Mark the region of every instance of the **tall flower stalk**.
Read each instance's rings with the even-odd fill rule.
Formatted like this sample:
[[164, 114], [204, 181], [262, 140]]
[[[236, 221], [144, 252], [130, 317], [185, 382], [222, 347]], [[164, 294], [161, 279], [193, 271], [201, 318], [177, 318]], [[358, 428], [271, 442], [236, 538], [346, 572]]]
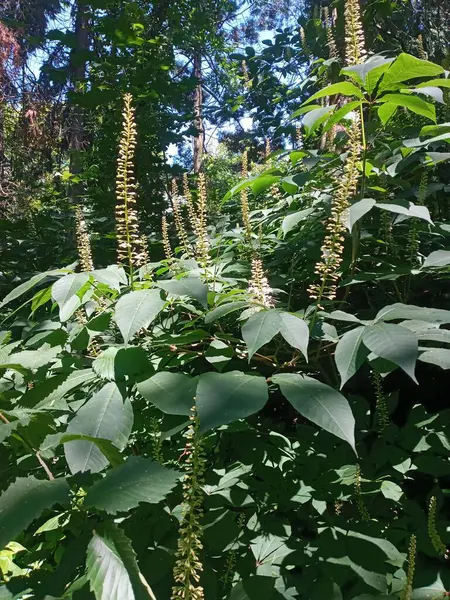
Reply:
[[164, 252], [166, 260], [170, 262], [173, 260], [173, 254], [171, 246], [169, 237], [167, 220], [165, 214], [162, 217], [161, 223], [162, 239]]
[[172, 600], [204, 600], [204, 589], [199, 585], [200, 575], [203, 570], [200, 554], [203, 548], [202, 541], [203, 528], [201, 521], [203, 514], [203, 492], [205, 461], [203, 454], [203, 444], [198, 432], [199, 423], [194, 406], [190, 418], [191, 422], [187, 434], [187, 441], [185, 451], [187, 458], [185, 462], [185, 473], [183, 485], [183, 495], [182, 518], [179, 531], [178, 546], [174, 571], [175, 584], [172, 590]]
[[[249, 243], [251, 242], [252, 232], [249, 213], [248, 188], [243, 188], [240, 193], [241, 213], [244, 227], [247, 239]], [[242, 160], [241, 173], [243, 178], [248, 178], [248, 155], [246, 149], [242, 156]]]
[[140, 234], [136, 206], [136, 187], [133, 162], [135, 152], [137, 131], [135, 121], [135, 113], [132, 103], [132, 95], [127, 93], [124, 97], [123, 124], [119, 145], [119, 151], [117, 163], [116, 190], [117, 201], [116, 208], [116, 226], [118, 245], [117, 255], [119, 264], [123, 263], [128, 264], [131, 284], [133, 288], [133, 273], [135, 268], [141, 266], [146, 259], [142, 239]]
[[349, 130], [348, 154], [345, 164], [343, 175], [335, 180], [336, 189], [331, 208], [331, 213], [326, 226], [327, 234], [323, 243], [321, 260], [316, 264], [315, 272], [320, 278], [319, 282], [311, 285], [308, 290], [311, 298], [316, 301], [319, 309], [323, 308], [321, 304], [323, 299], [333, 300], [336, 298], [337, 282], [340, 276], [340, 267], [342, 263], [344, 235], [347, 226], [345, 221], [351, 198], [355, 195], [358, 183], [358, 164], [360, 160], [362, 148], [360, 138], [360, 121], [356, 117]]
[[202, 267], [206, 270], [209, 260], [209, 240], [207, 230], [207, 204], [206, 181], [204, 173], [199, 173], [198, 178], [198, 196], [196, 216], [196, 237], [197, 235], [196, 246], [197, 256]]
[[259, 257], [255, 256], [252, 260], [251, 277], [248, 287], [248, 292], [252, 297], [253, 301], [257, 304], [265, 308], [272, 308], [274, 305], [273, 291], [269, 284], [268, 280], [265, 274], [262, 261]]
[[90, 271], [94, 270], [90, 240], [88, 231], [82, 208], [78, 204], [75, 209], [75, 225], [76, 237], [80, 267], [82, 271]]
[[345, 23], [345, 53], [346, 63], [348, 66], [357, 64], [361, 64], [366, 61], [367, 54], [365, 46], [365, 41], [364, 32], [362, 24], [359, 0], [346, 0], [344, 17]]
[[184, 251], [188, 255], [190, 255], [190, 247], [188, 238], [181, 210], [180, 197], [177, 183], [174, 178], [172, 181], [172, 198], [171, 196], [174, 218], [175, 226], [179, 240]]

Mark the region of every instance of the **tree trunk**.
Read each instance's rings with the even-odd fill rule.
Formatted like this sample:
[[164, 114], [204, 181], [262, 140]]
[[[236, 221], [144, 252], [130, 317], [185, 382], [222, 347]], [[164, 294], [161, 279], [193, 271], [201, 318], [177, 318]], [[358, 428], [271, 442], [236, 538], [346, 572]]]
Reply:
[[204, 143], [204, 129], [202, 111], [203, 96], [202, 91], [202, 63], [200, 54], [196, 54], [194, 57], [194, 76], [197, 80], [194, 96], [194, 125], [197, 130], [193, 142], [193, 165], [194, 173], [198, 173], [201, 169]]
[[[72, 90], [79, 93], [84, 90], [86, 79], [86, 58], [80, 58], [80, 52], [89, 50], [88, 21], [88, 14], [86, 5], [82, 2], [79, 2], [76, 7], [75, 29], [74, 31], [76, 44], [71, 56], [70, 67]], [[70, 128], [70, 139], [69, 143], [70, 153], [70, 172], [72, 176], [76, 177], [80, 175], [83, 171], [81, 153], [85, 146], [85, 140], [84, 117], [82, 107], [75, 104], [72, 108]], [[71, 203], [78, 203], [83, 191], [83, 187], [80, 182], [72, 181], [69, 187], [69, 198]]]

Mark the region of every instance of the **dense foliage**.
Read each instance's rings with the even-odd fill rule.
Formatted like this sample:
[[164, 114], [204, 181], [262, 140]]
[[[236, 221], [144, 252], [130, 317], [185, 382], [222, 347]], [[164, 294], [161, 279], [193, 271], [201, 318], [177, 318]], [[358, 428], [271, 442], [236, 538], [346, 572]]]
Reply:
[[[336, 14], [304, 6], [299, 30], [262, 2], [245, 24], [247, 44], [257, 20], [280, 27], [263, 48], [231, 42], [243, 28], [235, 4], [218, 3], [217, 11], [183, 2], [165, 12], [165, 5], [106, 0], [88, 6], [96, 56], [87, 75], [88, 89], [79, 77], [51, 108], [57, 121], [71, 127], [68, 110], [83, 133], [83, 144], [61, 150], [59, 139], [19, 138], [26, 107], [19, 96], [2, 100], [1, 142], [4, 246], [0, 344], [0, 599], [205, 600], [436, 600], [450, 595], [448, 564], [450, 461], [448, 389], [450, 365], [450, 228], [449, 193], [450, 86], [441, 37], [430, 37], [429, 58], [409, 8], [377, 2], [361, 14], [358, 0], [347, 0]], [[9, 44], [0, 56], [0, 82], [16, 82], [15, 53], [21, 42], [8, 14], [0, 34]], [[192, 157], [182, 141], [204, 134], [205, 124], [224, 127], [218, 151]], [[204, 70], [206, 84], [188, 70], [178, 80], [176, 60], [193, 55]], [[396, 25], [403, 11], [408, 28], [387, 40], [377, 30], [390, 15]], [[55, 57], [75, 41], [51, 31]], [[170, 165], [163, 154], [172, 142], [180, 143], [180, 158]], [[439, 7], [423, 5], [424, 23], [437, 23]], [[251, 132], [229, 125], [252, 114]], [[42, 33], [54, 3], [42, 3]], [[199, 172], [189, 171], [192, 160], [203, 164]], [[211, 96], [203, 101], [199, 82]]]

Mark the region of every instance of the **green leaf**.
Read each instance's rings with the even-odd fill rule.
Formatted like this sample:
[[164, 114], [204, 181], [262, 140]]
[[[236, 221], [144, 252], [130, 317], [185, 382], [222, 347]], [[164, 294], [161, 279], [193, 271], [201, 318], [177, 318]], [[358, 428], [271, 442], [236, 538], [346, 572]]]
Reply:
[[439, 367], [444, 370], [450, 369], [450, 349], [433, 348], [420, 354], [418, 358], [420, 361], [435, 365]]
[[196, 394], [196, 405], [200, 422], [200, 432], [204, 432], [219, 426], [244, 418], [261, 410], [268, 400], [268, 387], [264, 377], [249, 375], [236, 370], [225, 374], [210, 372], [200, 376]]
[[53, 391], [44, 399], [37, 404], [34, 408], [50, 408], [58, 405], [59, 401], [67, 394], [75, 389], [79, 386], [92, 381], [95, 379], [95, 373], [90, 369], [81, 369], [73, 372], [62, 382], [60, 386]]
[[59, 433], [57, 434], [51, 434], [46, 437], [40, 448], [40, 451], [43, 456], [48, 455], [51, 450], [62, 444], [67, 444], [74, 441], [85, 441], [95, 445], [101, 452], [112, 466], [116, 466], [123, 463], [123, 458], [118, 448], [109, 440], [88, 435], [80, 434]]
[[422, 265], [421, 269], [429, 268], [433, 268], [445, 266], [450, 265], [450, 251], [442, 250], [438, 250], [429, 254], [425, 259]]
[[269, 577], [254, 575], [251, 577], [243, 580], [234, 585], [227, 600], [272, 600], [275, 592], [274, 591], [275, 580], [273, 577]]
[[375, 206], [377, 208], [398, 214], [406, 215], [410, 217], [414, 217], [419, 218], [426, 221], [431, 224], [433, 224], [428, 209], [424, 206], [416, 205], [411, 202], [404, 202], [402, 205], [399, 200], [389, 203], [376, 203]]
[[205, 353], [205, 359], [211, 364], [219, 371], [222, 371], [225, 366], [230, 360], [234, 354], [233, 348], [225, 343], [218, 339], [214, 339], [210, 344], [207, 349]]
[[250, 188], [255, 195], [256, 195], [268, 188], [272, 185], [280, 180], [280, 176], [271, 174], [266, 172], [244, 180], [235, 185], [230, 191], [226, 193], [222, 201], [225, 202], [232, 198], [235, 194], [239, 193], [242, 189]]
[[324, 107], [318, 108], [307, 113], [303, 119], [303, 124], [307, 132], [307, 136], [311, 135], [327, 118], [330, 113], [334, 111], [335, 105], [330, 105]]
[[419, 59], [411, 55], [402, 52], [391, 65], [384, 75], [379, 87], [379, 91], [390, 89], [394, 89], [398, 86], [396, 84], [412, 79], [424, 77], [434, 77], [442, 74], [446, 71], [440, 66], [428, 61]]
[[398, 109], [398, 105], [390, 102], [385, 102], [378, 107], [378, 115], [383, 125], [386, 125], [391, 118], [396, 113]]
[[112, 347], [108, 348], [95, 359], [92, 365], [94, 371], [98, 376], [112, 381], [122, 379], [127, 376], [137, 375], [146, 371], [151, 368], [145, 352], [141, 346], [124, 348]]
[[355, 420], [348, 402], [344, 396], [329, 386], [310, 377], [290, 373], [274, 375], [271, 380], [280, 386], [282, 393], [298, 412], [303, 416], [332, 434], [348, 442], [356, 453], [354, 436]]
[[295, 315], [285, 312], [279, 312], [279, 332], [288, 343], [293, 347], [299, 350], [304, 356], [308, 363], [309, 328], [305, 321], [301, 318]]
[[375, 199], [367, 198], [363, 198], [363, 199], [351, 205], [348, 211], [348, 215], [346, 227], [350, 230], [348, 231], [352, 231], [354, 225], [366, 214], [371, 210], [376, 203]]
[[17, 365], [25, 369], [31, 370], [35, 370], [53, 362], [61, 350], [61, 347], [50, 347], [46, 344], [37, 350], [27, 350], [18, 352], [10, 355], [6, 364], [0, 365], [1, 368], [6, 367], [13, 368], [13, 365]]
[[415, 96], [404, 94], [386, 94], [378, 101], [383, 102], [387, 102], [392, 105], [405, 107], [417, 114], [425, 117], [435, 122], [436, 120], [436, 110], [433, 104]]
[[120, 291], [122, 285], [128, 285], [127, 277], [124, 269], [115, 265], [111, 265], [106, 268], [92, 271], [91, 273], [96, 281], [107, 285], [111, 288]]
[[377, 324], [366, 327], [363, 337], [363, 342], [367, 348], [377, 356], [383, 358], [392, 362], [400, 367], [417, 383], [417, 381], [414, 373], [416, 361], [418, 354], [418, 341], [415, 335], [409, 330], [401, 326], [387, 323], [377, 323]]
[[51, 294], [52, 286], [48, 287], [38, 291], [33, 297], [31, 305], [31, 311], [34, 313], [37, 309], [45, 304], [51, 300]]
[[352, 102], [349, 102], [345, 104], [333, 113], [326, 121], [323, 128], [323, 132], [327, 132], [336, 124], [341, 122], [348, 113], [359, 110], [362, 105], [361, 101], [356, 101]]
[[242, 327], [242, 335], [248, 349], [248, 359], [250, 361], [255, 352], [274, 338], [280, 332], [280, 317], [277, 310], [263, 310], [253, 314]]
[[89, 490], [85, 500], [85, 506], [105, 511], [110, 514], [127, 511], [138, 506], [142, 502], [155, 504], [164, 499], [178, 483], [182, 473], [165, 467], [146, 458], [131, 456], [122, 464], [107, 472], [104, 478], [94, 484]]
[[195, 405], [195, 392], [197, 384], [197, 380], [184, 374], [168, 372], [160, 372], [155, 375], [143, 381], [137, 383], [137, 388], [140, 394], [147, 400], [156, 406], [158, 409], [167, 414], [182, 415], [190, 415], [193, 405]]
[[41, 273], [37, 274], [27, 281], [23, 283], [10, 292], [0, 303], [0, 309], [4, 306], [28, 292], [45, 279], [50, 276], [53, 276], [64, 272], [60, 270], [54, 270]]
[[114, 524], [108, 523], [99, 532], [95, 531], [87, 549], [86, 568], [87, 577], [90, 582], [90, 589], [94, 592], [96, 600], [156, 600], [152, 590], [140, 573], [136, 557], [130, 541], [121, 529]]
[[68, 274], [61, 278], [52, 285], [52, 299], [61, 307], [81, 289], [89, 279], [89, 273], [85, 272], [79, 272], [81, 273]]
[[[129, 400], [123, 402], [121, 392], [115, 383], [111, 382], [107, 384], [102, 388], [85, 404], [79, 410], [75, 417], [71, 420], [67, 429], [67, 434], [81, 434], [109, 440], [121, 450], [125, 447], [132, 429], [133, 419], [133, 411]], [[75, 441], [65, 445], [65, 454], [71, 473], [90, 471], [96, 473], [107, 467], [108, 461], [95, 444], [87, 441]]]
[[115, 320], [126, 344], [140, 329], [146, 329], [155, 319], [166, 303], [161, 297], [158, 289], [133, 291], [121, 297], [117, 303], [115, 313]]
[[390, 481], [383, 481], [381, 485], [381, 492], [384, 497], [398, 502], [403, 494], [403, 491], [401, 487], [395, 483]]
[[326, 96], [333, 96], [338, 94], [344, 96], [355, 96], [356, 98], [363, 99], [364, 95], [358, 87], [351, 83], [347, 81], [343, 81], [341, 82], [335, 83], [327, 86], [316, 93], [307, 100], [304, 104], [308, 104], [312, 101]]
[[41, 515], [43, 511], [57, 504], [66, 505], [69, 501], [70, 488], [66, 480], [61, 478], [50, 481], [38, 479], [32, 476], [24, 478], [17, 478], [0, 497], [0, 549], [2, 549], [26, 529], [30, 523]]
[[433, 323], [445, 324], [450, 323], [450, 311], [441, 309], [422, 307], [411, 305], [407, 305], [400, 303], [394, 303], [396, 304], [386, 306], [379, 311], [376, 316], [375, 322], [380, 321], [403, 320], [407, 319], [416, 320]]
[[387, 69], [394, 59], [386, 58], [380, 55], [376, 55], [369, 58], [365, 63], [351, 66], [342, 69], [340, 72], [351, 77], [363, 86], [369, 94], [373, 93], [380, 78]]
[[338, 371], [341, 378], [341, 390], [344, 385], [356, 372], [362, 365], [366, 359], [369, 353], [362, 342], [365, 329], [364, 327], [358, 327], [345, 333], [339, 341], [336, 347], [335, 354], [335, 360]]
[[436, 581], [428, 586], [414, 589], [412, 596], [412, 600], [434, 600], [439, 598], [443, 598], [447, 588], [444, 585], [440, 576], [438, 574]]
[[159, 281], [156, 285], [172, 295], [177, 296], [187, 296], [195, 299], [204, 306], [207, 307], [207, 299], [208, 287], [197, 277], [186, 277], [179, 279], [173, 279], [169, 281]]
[[248, 302], [244, 301], [238, 301], [234, 302], [231, 302], [219, 305], [215, 308], [207, 313], [205, 317], [205, 323], [211, 323], [218, 319], [231, 313], [241, 309], [248, 306]]
[[307, 209], [301, 210], [294, 213], [288, 215], [283, 219], [282, 226], [282, 231], [285, 236], [293, 229], [297, 226], [298, 223], [306, 219], [310, 215], [314, 213], [317, 210], [313, 208], [309, 208]]

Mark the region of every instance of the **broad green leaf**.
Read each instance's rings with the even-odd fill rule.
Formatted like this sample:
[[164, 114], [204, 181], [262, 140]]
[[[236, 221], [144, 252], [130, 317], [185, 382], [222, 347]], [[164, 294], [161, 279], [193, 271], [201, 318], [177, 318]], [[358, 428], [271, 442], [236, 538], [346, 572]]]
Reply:
[[287, 538], [274, 535], [269, 533], [258, 536], [251, 544], [250, 547], [258, 565], [259, 566], [265, 563], [276, 564], [280, 564], [285, 556], [293, 552], [286, 545]]
[[366, 60], [365, 63], [346, 67], [341, 70], [341, 73], [351, 77], [364, 87], [369, 94], [372, 94], [382, 74], [387, 70], [394, 59], [386, 58], [379, 55], [375, 55]]
[[386, 94], [379, 100], [397, 106], [401, 106], [407, 108], [415, 113], [430, 119], [435, 122], [436, 120], [436, 110], [433, 104], [415, 96], [404, 94]]
[[433, 583], [428, 586], [414, 589], [412, 595], [412, 600], [433, 600], [445, 597], [446, 589], [439, 574], [438, 574], [437, 578]]
[[303, 319], [295, 315], [285, 312], [279, 312], [279, 332], [288, 343], [293, 347], [299, 350], [304, 356], [307, 362], [308, 359], [309, 327]]
[[57, 504], [66, 505], [69, 501], [70, 488], [66, 480], [61, 478], [50, 481], [29, 476], [25, 478], [19, 478], [4, 491], [0, 497], [0, 549], [13, 540], [27, 528], [30, 523], [41, 515], [43, 511]]
[[53, 391], [43, 400], [37, 404], [35, 408], [50, 408], [58, 405], [59, 401], [67, 394], [75, 389], [79, 386], [90, 382], [95, 379], [95, 373], [90, 369], [81, 369], [73, 372], [62, 382], [60, 386]]
[[350, 313], [345, 313], [344, 311], [336, 310], [337, 311], [333, 311], [330, 313], [325, 315], [327, 319], [329, 319], [347, 322], [357, 323], [361, 323], [360, 319], [354, 315]]
[[425, 259], [422, 265], [421, 269], [430, 268], [436, 268], [445, 266], [450, 265], [450, 251], [441, 250], [437, 250], [429, 254]]
[[392, 362], [400, 367], [417, 383], [414, 371], [418, 352], [418, 341], [416, 336], [409, 330], [401, 326], [388, 323], [377, 323], [377, 324], [366, 327], [363, 337], [363, 342], [367, 348], [377, 356], [383, 358]]
[[227, 192], [222, 201], [225, 202], [232, 198], [235, 194], [239, 193], [242, 189], [250, 188], [255, 195], [263, 191], [268, 188], [272, 185], [280, 180], [280, 176], [265, 172], [253, 177], [244, 180], [235, 185], [229, 192]]
[[354, 225], [366, 214], [371, 210], [376, 203], [374, 199], [369, 198], [365, 198], [351, 205], [348, 211], [347, 221], [346, 225], [350, 232], [352, 230]]
[[140, 502], [153, 503], [158, 503], [168, 495], [177, 484], [183, 473], [165, 467], [146, 458], [131, 456], [122, 464], [107, 472], [104, 478], [94, 484], [89, 490], [85, 500], [85, 506], [105, 511], [110, 514], [127, 511], [138, 506]]
[[289, 116], [288, 121], [295, 119], [300, 116], [309, 112], [316, 109], [321, 108], [320, 104], [315, 104], [317, 105], [310, 105], [302, 106], [298, 109], [296, 110]]
[[411, 92], [421, 94], [432, 97], [437, 103], [445, 104], [443, 91], [440, 88], [432, 86], [422, 86], [414, 89], [410, 89]]
[[187, 296], [195, 299], [204, 306], [207, 307], [207, 299], [208, 287], [197, 277], [186, 277], [179, 279], [173, 279], [169, 281], [159, 281], [156, 285], [172, 295], [177, 296]]
[[431, 79], [417, 85], [415, 89], [426, 88], [432, 86], [450, 88], [450, 79], [438, 78], [440, 79]]
[[349, 443], [356, 453], [354, 436], [355, 420], [347, 400], [343, 395], [329, 386], [310, 377], [290, 373], [273, 375], [272, 381], [280, 386], [281, 391], [286, 398], [300, 414], [322, 428]]
[[0, 422], [0, 444], [6, 439], [19, 427], [28, 425], [30, 418], [26, 416], [22, 417], [22, 418], [12, 421], [8, 423]]
[[124, 348], [112, 347], [108, 348], [95, 359], [92, 365], [94, 371], [98, 376], [112, 381], [122, 379], [127, 376], [137, 375], [146, 371], [151, 367], [146, 354], [142, 347], [138, 346], [132, 346]]
[[121, 297], [117, 303], [115, 313], [115, 320], [126, 344], [140, 329], [146, 329], [155, 319], [165, 305], [165, 301], [161, 298], [160, 291], [156, 289], [147, 290], [133, 291]]
[[26, 350], [11, 354], [9, 357], [6, 365], [0, 365], [2, 367], [10, 365], [18, 365], [23, 368], [31, 370], [35, 370], [54, 361], [61, 350], [61, 347], [50, 347], [46, 344], [38, 350]]
[[423, 321], [425, 322], [445, 324], [450, 323], [450, 311], [441, 309], [422, 307], [411, 305], [407, 305], [399, 303], [394, 303], [396, 304], [386, 306], [379, 311], [376, 316], [375, 321], [386, 321], [406, 319]]
[[390, 102], [385, 102], [378, 107], [378, 115], [383, 125], [386, 125], [388, 122], [398, 110], [398, 105]]
[[123, 458], [118, 448], [109, 440], [88, 435], [80, 434], [59, 433], [57, 434], [51, 434], [46, 437], [40, 448], [40, 452], [43, 456], [47, 456], [51, 455], [51, 451], [58, 446], [62, 444], [67, 444], [71, 442], [78, 441], [87, 442], [96, 446], [101, 452], [112, 466], [117, 466], [123, 463]]
[[63, 272], [58, 270], [48, 271], [49, 272], [40, 273], [34, 276], [27, 281], [23, 283], [10, 292], [0, 303], [0, 309], [4, 306], [23, 295], [32, 289], [41, 282], [50, 276], [54, 276]]
[[269, 577], [257, 575], [252, 576], [242, 580], [235, 584], [230, 593], [227, 600], [273, 600], [275, 592], [274, 588], [275, 580], [273, 577]]
[[219, 371], [222, 371], [225, 366], [230, 360], [234, 356], [234, 351], [232, 347], [218, 339], [214, 339], [210, 344], [205, 353], [205, 359], [211, 364]]
[[363, 364], [369, 353], [362, 341], [363, 336], [365, 329], [364, 327], [358, 327], [345, 333], [339, 341], [336, 347], [335, 354], [335, 360], [338, 371], [341, 378], [341, 390], [344, 385], [356, 372]]
[[248, 302], [244, 301], [236, 301], [222, 304], [207, 313], [205, 317], [205, 323], [211, 323], [218, 319], [231, 313], [241, 309], [248, 306]]
[[282, 230], [285, 237], [290, 231], [296, 227], [298, 223], [306, 219], [307, 217], [315, 212], [315, 209], [311, 208], [307, 208], [288, 215], [283, 219], [282, 226]]
[[143, 381], [137, 383], [137, 388], [140, 394], [164, 413], [178, 415], [190, 415], [192, 407], [195, 405], [195, 393], [197, 384], [197, 380], [184, 374], [169, 372], [160, 372], [155, 375]]
[[66, 275], [54, 283], [52, 287], [52, 298], [58, 305], [62, 306], [74, 295], [82, 288], [89, 279], [89, 273], [85, 272], [80, 272]]
[[325, 87], [320, 90], [308, 99], [304, 104], [308, 104], [312, 101], [326, 96], [332, 96], [336, 95], [347, 96], [353, 96], [360, 99], [364, 99], [364, 95], [360, 89], [353, 84], [347, 81], [343, 81], [336, 83], [332, 84]]
[[37, 309], [45, 304], [51, 300], [51, 295], [52, 285], [48, 287], [38, 291], [33, 297], [31, 305], [31, 311], [34, 313]]
[[156, 600], [152, 590], [139, 571], [136, 555], [131, 545], [131, 541], [117, 525], [108, 523], [98, 531], [95, 531], [87, 549], [86, 568], [87, 577], [90, 583], [90, 589], [94, 593], [96, 600]]
[[327, 118], [330, 113], [334, 111], [336, 105], [329, 105], [327, 106], [318, 108], [311, 111], [306, 114], [303, 119], [303, 125], [307, 131], [307, 137], [313, 133]]
[[250, 360], [257, 350], [272, 340], [280, 332], [280, 318], [278, 310], [263, 310], [253, 314], [242, 327], [242, 335], [248, 349], [248, 359]]
[[393, 482], [389, 481], [383, 481], [381, 485], [381, 492], [384, 497], [398, 502], [403, 494], [402, 488], [397, 484]]
[[359, 110], [362, 105], [361, 101], [355, 101], [353, 102], [349, 102], [345, 104], [333, 113], [326, 121], [323, 128], [323, 132], [327, 132], [335, 125], [343, 120], [349, 112]]
[[233, 371], [228, 373], [206, 373], [200, 376], [196, 394], [196, 405], [200, 423], [200, 432], [204, 432], [219, 426], [228, 424], [234, 421], [244, 418], [261, 410], [268, 400], [268, 388], [265, 378], [260, 376], [249, 375], [239, 371]]
[[111, 265], [104, 269], [95, 270], [91, 273], [96, 281], [107, 285], [111, 288], [120, 291], [122, 285], [128, 285], [127, 277], [124, 269], [115, 265]]
[[[81, 434], [109, 440], [120, 449], [124, 448], [131, 432], [133, 421], [133, 411], [129, 400], [123, 401], [121, 392], [115, 383], [111, 382], [107, 384], [92, 396], [90, 400], [80, 408], [76, 415], [70, 422], [66, 434]], [[65, 445], [65, 454], [71, 473], [90, 471], [95, 473], [100, 471], [107, 466], [108, 461], [95, 444], [87, 441], [75, 441]]]
[[418, 358], [420, 361], [435, 365], [439, 367], [444, 370], [450, 369], [450, 349], [437, 348], [433, 348], [420, 354]]
[[424, 60], [419, 59], [411, 55], [402, 52], [392, 63], [384, 75], [379, 87], [379, 91], [391, 89], [396, 89], [397, 84], [412, 79], [424, 77], [435, 77], [444, 73], [444, 69], [440, 66], [434, 63]]
[[414, 217], [419, 218], [433, 224], [428, 209], [424, 206], [416, 205], [411, 202], [407, 202], [399, 203], [402, 201], [396, 200], [395, 202], [387, 203], [376, 203], [374, 206], [377, 208], [398, 214], [406, 215], [410, 217]]

